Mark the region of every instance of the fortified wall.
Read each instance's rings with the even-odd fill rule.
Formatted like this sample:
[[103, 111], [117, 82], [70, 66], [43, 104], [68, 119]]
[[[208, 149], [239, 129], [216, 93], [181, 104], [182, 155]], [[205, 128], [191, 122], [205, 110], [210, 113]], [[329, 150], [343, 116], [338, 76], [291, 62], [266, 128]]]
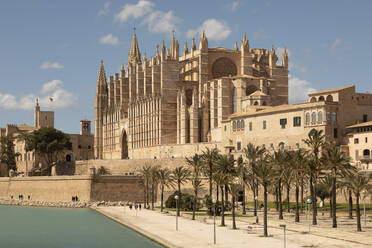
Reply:
[[8, 177], [0, 178], [0, 198], [19, 200], [19, 196], [23, 196], [23, 200], [58, 202], [71, 202], [72, 198], [77, 196], [79, 201], [84, 202], [109, 201], [118, 201], [143, 202], [143, 188], [139, 185], [140, 179], [135, 176], [103, 176], [80, 175], [76, 176], [54, 176], [20, 177]]

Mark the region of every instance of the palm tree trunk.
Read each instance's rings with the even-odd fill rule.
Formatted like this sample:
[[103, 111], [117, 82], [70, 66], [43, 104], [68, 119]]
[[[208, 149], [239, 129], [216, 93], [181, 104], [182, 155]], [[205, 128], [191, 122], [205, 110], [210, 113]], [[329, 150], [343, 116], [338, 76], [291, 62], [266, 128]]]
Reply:
[[225, 219], [224, 208], [225, 210], [224, 205], [224, 186], [222, 185], [220, 186], [221, 192], [221, 226], [225, 226]]
[[228, 185], [225, 185], [225, 198], [226, 210], [228, 206]]
[[264, 212], [264, 236], [267, 237], [268, 237], [267, 224], [267, 195], [266, 190], [267, 192], [267, 186], [265, 182], [264, 185]]
[[299, 187], [296, 183], [295, 195], [296, 193], [296, 211], [295, 218], [295, 222], [300, 222], [299, 209]]
[[151, 194], [151, 207], [153, 211], [154, 209], [154, 204], [155, 190], [155, 185], [156, 184], [152, 183]]
[[332, 205], [332, 197], [330, 196], [329, 202], [330, 206], [330, 210], [329, 215], [330, 213], [329, 217], [332, 218], [333, 214], [332, 215], [333, 210]]
[[255, 186], [254, 180], [253, 178], [252, 185], [253, 198], [254, 206], [254, 216], [257, 216], [257, 210], [256, 197], [259, 197], [256, 195]]
[[352, 195], [352, 191], [350, 190], [348, 190], [349, 197], [348, 201], [349, 205], [349, 219], [353, 219], [353, 206]]
[[275, 190], [275, 201], [276, 211], [279, 211], [279, 207], [278, 192], [278, 187], [276, 187]]
[[177, 216], [180, 216], [180, 209], [181, 193], [181, 183], [182, 182], [178, 181], [178, 198], [177, 211], [176, 209], [177, 213]]
[[287, 188], [286, 186], [287, 192], [287, 212], [290, 213], [290, 197], [289, 199], [290, 195], [290, 187], [287, 183]]
[[312, 202], [313, 214], [313, 220], [312, 224], [315, 225], [317, 225], [317, 217], [316, 206], [316, 202], [315, 189], [313, 183], [313, 178], [311, 174], [310, 177], [310, 190]]
[[303, 209], [304, 205], [303, 207], [304, 201], [304, 186], [303, 179], [301, 179], [301, 213], [303, 213], [304, 207]]
[[193, 211], [192, 220], [195, 220], [195, 216], [196, 208], [198, 193], [196, 189], [195, 192], [194, 190], [195, 196], [193, 202]]
[[332, 219], [333, 221], [332, 226], [333, 228], [337, 228], [337, 224], [336, 207], [336, 173], [335, 173], [333, 178], [332, 189], [332, 201], [333, 199], [332, 206]]
[[281, 179], [279, 179], [278, 185], [278, 189], [279, 205], [279, 219], [283, 219], [283, 212], [282, 199], [281, 184]]
[[209, 195], [212, 200], [213, 188], [213, 173], [212, 168], [213, 170], [213, 165], [210, 161], [209, 166]]
[[360, 213], [359, 198], [359, 194], [357, 194], [355, 195], [356, 199], [356, 209], [357, 225], [357, 231], [361, 231], [360, 232], [362, 231], [361, 226], [361, 218]]
[[148, 207], [149, 203], [149, 183], [147, 179], [146, 184], [146, 207]]
[[242, 214], [246, 215], [244, 214], [246, 214], [246, 210], [245, 195], [245, 186], [243, 182], [243, 191], [242, 195], [243, 193], [242, 202], [243, 200], [242, 204], [243, 210], [242, 209]]
[[216, 185], [216, 200], [218, 203], [219, 199], [219, 185]]
[[238, 228], [236, 228], [235, 213], [235, 197], [233, 194], [232, 199], [232, 213], [233, 227], [231, 228], [236, 229]]
[[163, 204], [164, 196], [164, 186], [162, 183], [161, 188], [161, 212], [163, 212], [163, 208], [164, 208]]

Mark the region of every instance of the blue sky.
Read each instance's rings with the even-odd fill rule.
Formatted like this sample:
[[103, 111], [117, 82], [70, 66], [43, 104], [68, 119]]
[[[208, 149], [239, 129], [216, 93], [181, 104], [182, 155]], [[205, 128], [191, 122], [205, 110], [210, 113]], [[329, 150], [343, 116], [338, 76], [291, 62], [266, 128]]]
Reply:
[[[156, 45], [164, 39], [168, 47], [173, 29], [182, 49], [186, 39], [190, 45], [192, 35], [198, 39], [200, 30], [205, 29], [209, 40], [209, 46], [220, 46], [232, 49], [236, 40], [239, 44], [245, 31], [252, 47], [270, 48], [272, 44], [281, 52], [284, 46], [290, 51], [290, 101], [295, 102], [303, 100], [308, 92], [354, 84], [359, 92], [372, 91], [372, 86], [369, 73], [372, 55], [372, 34], [371, 30], [372, 18], [372, 1], [281, 1], [227, 1], [205, 0], [201, 1], [151, 0], [108, 1], [98, 0], [74, 1], [70, 0], [60, 1], [0, 1], [0, 126], [4, 127], [8, 123], [33, 123], [33, 107], [36, 96], [41, 99], [42, 109], [55, 109], [55, 127], [74, 134], [79, 131], [79, 119], [94, 119], [94, 97], [99, 61], [103, 58], [107, 75], [117, 72], [126, 61], [135, 24], [141, 52], [146, 52], [148, 57], [154, 54]], [[49, 96], [54, 98], [53, 104], [49, 102]]]

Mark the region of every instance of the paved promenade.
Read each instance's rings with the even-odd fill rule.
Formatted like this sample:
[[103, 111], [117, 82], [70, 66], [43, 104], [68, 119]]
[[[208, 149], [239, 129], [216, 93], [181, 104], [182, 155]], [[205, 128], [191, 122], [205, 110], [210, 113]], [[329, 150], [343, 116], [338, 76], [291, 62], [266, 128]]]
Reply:
[[[276, 227], [282, 222], [269, 220], [269, 233], [270, 237], [266, 238], [262, 237], [262, 226], [254, 227], [252, 231], [248, 232], [247, 228], [254, 217], [244, 218], [240, 218], [245, 221], [238, 221], [237, 226], [239, 230], [231, 230], [231, 220], [227, 219], [227, 227], [223, 227], [217, 226], [217, 245], [213, 244], [213, 218], [200, 217], [197, 221], [191, 221], [189, 216], [178, 218], [179, 230], [176, 232], [176, 217], [170, 214], [163, 214], [157, 211], [145, 210], [137, 211], [122, 207], [98, 207], [97, 211], [169, 247], [188, 247], [192, 248], [211, 247], [229, 247], [233, 248], [246, 247], [258, 247], [273, 248], [284, 247], [283, 240], [283, 230]], [[287, 236], [287, 248], [313, 247], [348, 248], [348, 247], [359, 248], [364, 248], [371, 247], [372, 243], [372, 237], [365, 234], [351, 233], [348, 231], [339, 231], [320, 227], [316, 229], [312, 227], [311, 234], [305, 233], [309, 228], [303, 224], [287, 223], [288, 227]], [[360, 242], [358, 242], [357, 238], [361, 238]], [[219, 224], [219, 217], [216, 222]], [[331, 234], [329, 238], [327, 234]]]

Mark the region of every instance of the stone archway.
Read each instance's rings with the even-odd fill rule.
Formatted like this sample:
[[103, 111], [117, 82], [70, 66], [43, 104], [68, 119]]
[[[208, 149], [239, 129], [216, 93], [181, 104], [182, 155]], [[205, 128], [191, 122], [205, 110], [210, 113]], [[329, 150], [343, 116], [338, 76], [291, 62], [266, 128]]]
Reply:
[[128, 159], [128, 141], [126, 131], [124, 130], [122, 135], [121, 144], [121, 158], [124, 159]]

